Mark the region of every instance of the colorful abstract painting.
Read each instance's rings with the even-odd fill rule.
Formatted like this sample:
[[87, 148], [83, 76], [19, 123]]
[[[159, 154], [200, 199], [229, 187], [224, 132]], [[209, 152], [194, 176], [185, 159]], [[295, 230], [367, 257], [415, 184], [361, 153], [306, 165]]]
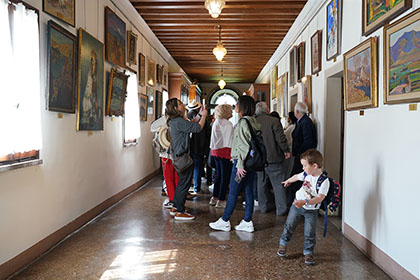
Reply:
[[76, 80], [77, 82], [76, 67], [77, 63], [76, 59], [77, 53], [77, 44], [76, 37], [52, 21], [48, 21], [48, 103], [48, 110], [53, 111], [73, 113], [75, 112]]
[[104, 45], [94, 37], [81, 28], [79, 30], [79, 56], [78, 71], [79, 75], [78, 82], [78, 95], [77, 126], [77, 130], [103, 130], [104, 108], [105, 95], [104, 94]]
[[327, 60], [331, 60], [339, 54], [340, 50], [340, 37], [341, 27], [340, 25], [341, 21], [340, 17], [341, 15], [340, 11], [341, 7], [341, 0], [332, 0], [327, 6], [327, 41], [326, 54]]
[[65, 22], [70, 25], [75, 26], [75, 0], [43, 0], [43, 11]]
[[126, 68], [126, 60], [125, 56], [126, 52], [126, 26], [125, 22], [120, 19], [109, 7], [105, 7], [105, 46], [106, 60], [114, 64]]

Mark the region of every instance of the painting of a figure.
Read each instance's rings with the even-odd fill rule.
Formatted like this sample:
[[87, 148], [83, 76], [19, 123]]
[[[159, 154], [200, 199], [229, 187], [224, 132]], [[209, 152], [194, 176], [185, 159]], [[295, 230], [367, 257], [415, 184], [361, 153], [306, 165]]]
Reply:
[[43, 0], [43, 11], [65, 22], [70, 25], [75, 26], [75, 0]]
[[107, 115], [112, 116], [112, 115], [119, 116], [124, 115], [124, 109], [126, 93], [127, 83], [128, 77], [123, 73], [118, 72], [113, 68], [111, 71], [109, 83], [107, 103], [106, 112]]
[[79, 75], [78, 88], [78, 95], [77, 130], [103, 130], [104, 108], [104, 68], [104, 48], [103, 44], [80, 27], [79, 32], [79, 56], [78, 71]]
[[385, 103], [399, 102], [420, 101], [420, 9], [408, 15], [408, 16], [385, 28], [385, 70]]
[[344, 54], [344, 74], [345, 106], [346, 110], [360, 109], [364, 108], [377, 107], [377, 63], [376, 58], [377, 46], [376, 42], [377, 38], [373, 37], [360, 44], [348, 52]]
[[120, 19], [109, 7], [105, 7], [105, 44], [106, 60], [114, 64], [125, 68], [126, 66], [125, 62], [126, 44], [126, 26], [125, 22]]
[[147, 91], [146, 91], [148, 98], [148, 102], [147, 111], [148, 115], [153, 115], [154, 111], [153, 105], [154, 103], [154, 95], [153, 88], [149, 87], [147, 87]]
[[50, 20], [48, 23], [48, 100], [48, 110], [53, 111], [75, 113], [76, 74], [76, 66], [77, 44], [76, 37], [61, 27]]
[[338, 55], [340, 51], [340, 46], [341, 18], [340, 20], [341, 14], [341, 0], [332, 0], [327, 6], [327, 39], [326, 56], [327, 60], [330, 60]]
[[140, 116], [140, 120], [143, 121], [147, 121], [147, 107], [148, 99], [147, 95], [141, 94], [139, 94], [139, 102]]
[[371, 33], [408, 9], [412, 7], [412, 0], [363, 0], [363, 20], [362, 24], [363, 30], [363, 35], [365, 36]]

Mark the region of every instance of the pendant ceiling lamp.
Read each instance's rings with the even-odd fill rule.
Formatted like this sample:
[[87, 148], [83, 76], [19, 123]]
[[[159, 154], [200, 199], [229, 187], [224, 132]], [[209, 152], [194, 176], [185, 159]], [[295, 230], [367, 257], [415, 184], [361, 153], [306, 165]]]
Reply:
[[222, 26], [218, 25], [219, 33], [219, 41], [216, 46], [213, 50], [213, 53], [216, 57], [218, 61], [222, 61], [224, 57], [227, 53], [227, 51], [224, 47], [221, 40], [221, 27]]
[[221, 88], [219, 89], [223, 89], [226, 85], [226, 83], [223, 78], [223, 69], [222, 67], [221, 77], [220, 81], [219, 79], [218, 86]]
[[209, 13], [213, 18], [217, 18], [220, 14], [225, 5], [225, 0], [205, 0], [205, 7], [209, 12]]

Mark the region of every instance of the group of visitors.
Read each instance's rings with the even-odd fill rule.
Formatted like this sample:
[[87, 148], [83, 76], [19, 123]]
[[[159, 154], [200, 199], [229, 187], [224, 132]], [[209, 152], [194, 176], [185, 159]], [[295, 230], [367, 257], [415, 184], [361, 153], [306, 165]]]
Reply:
[[[273, 210], [280, 216], [288, 215], [280, 242], [279, 256], [285, 257], [287, 245], [301, 216], [305, 216], [305, 243], [304, 247], [305, 263], [309, 265], [314, 264], [313, 253], [315, 242], [315, 230], [317, 211], [329, 188], [328, 180], [324, 181], [320, 188], [315, 186], [322, 171], [322, 155], [315, 150], [317, 143], [315, 126], [307, 114], [307, 106], [299, 101], [295, 106], [294, 112], [290, 112], [284, 130], [278, 116], [269, 114], [266, 102], [256, 103], [252, 97], [244, 95], [239, 97], [235, 110], [239, 117], [238, 123], [234, 126], [229, 120], [232, 116], [232, 106], [227, 104], [219, 105], [215, 108], [214, 122], [210, 125], [206, 118], [208, 114], [206, 108], [197, 102], [189, 106], [190, 110], [187, 114], [185, 105], [175, 97], [166, 102], [165, 119], [169, 131], [170, 145], [167, 157], [162, 157], [162, 162], [169, 200], [163, 207], [170, 208], [170, 214], [177, 220], [192, 220], [196, 218], [185, 210], [185, 202], [193, 179], [194, 196], [201, 190], [201, 181], [204, 159], [210, 153], [205, 147], [209, 147], [215, 173], [213, 192], [209, 202], [211, 206], [224, 208], [224, 214], [216, 221], [208, 224], [214, 230], [231, 231], [230, 218], [236, 206], [239, 194], [243, 193], [245, 198], [245, 211], [243, 219], [234, 228], [238, 231], [254, 232], [252, 217], [254, 209], [254, 188], [256, 183], [259, 209], [263, 213]], [[257, 171], [244, 168], [250, 149], [251, 135], [257, 131], [261, 133], [267, 153], [266, 164], [263, 171]], [[191, 155], [191, 164], [182, 172], [174, 172], [173, 160], [176, 164], [186, 154]]]

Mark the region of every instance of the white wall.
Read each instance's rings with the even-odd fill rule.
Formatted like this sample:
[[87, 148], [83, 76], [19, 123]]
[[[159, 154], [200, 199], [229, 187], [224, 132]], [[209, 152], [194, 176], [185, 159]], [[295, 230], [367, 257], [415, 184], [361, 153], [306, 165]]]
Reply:
[[[61, 120], [56, 113], [45, 110], [47, 101], [42, 97], [42, 131], [43, 147], [40, 154], [43, 161], [41, 165], [0, 173], [0, 264], [4, 263], [93, 208], [110, 197], [144, 178], [159, 168], [159, 159], [151, 147], [152, 134], [148, 131], [154, 116], [148, 116], [148, 122], [141, 122], [141, 137], [137, 146], [123, 148], [123, 117], [114, 118], [105, 117], [104, 131], [95, 132], [89, 137], [87, 131], [76, 132], [76, 114], [65, 114]], [[177, 72], [180, 68], [127, 0], [77, 0], [76, 5], [76, 28], [67, 25], [56, 19], [53, 20], [63, 26], [75, 35], [80, 26], [104, 43], [104, 7], [108, 6], [126, 22], [127, 30], [132, 29], [138, 36], [138, 51], [151, 58], [158, 64], [164, 65]], [[41, 55], [41, 95], [45, 97], [46, 87], [46, 67], [47, 21], [52, 18], [42, 11], [42, 0], [25, 0], [40, 11]], [[139, 92], [145, 93], [146, 87], [139, 87]], [[110, 71], [110, 64], [105, 63], [105, 70]], [[113, 2], [119, 6], [119, 11]], [[136, 71], [138, 66], [132, 66]], [[160, 86], [154, 88], [161, 90]]]
[[[379, 107], [365, 110], [365, 116], [359, 116], [359, 111], [345, 111], [344, 170], [343, 187], [344, 191], [343, 212], [343, 222], [350, 226], [361, 235], [366, 238], [406, 270], [416, 277], [420, 276], [420, 259], [419, 255], [420, 245], [418, 241], [420, 230], [420, 219], [418, 213], [418, 191], [420, 185], [416, 179], [418, 160], [420, 153], [418, 146], [420, 142], [420, 111], [408, 111], [408, 104], [392, 105], [383, 105], [383, 27], [369, 36], [379, 36], [378, 75], [378, 85]], [[337, 57], [337, 62], [326, 61], [325, 54], [326, 39], [325, 32], [326, 1], [309, 0], [291, 30], [270, 60], [260, 74], [256, 82], [270, 81], [270, 73], [275, 65], [279, 65], [279, 76], [288, 70], [289, 61], [288, 54], [290, 47], [306, 40], [306, 73], [310, 73], [310, 37], [318, 28], [323, 30], [322, 72], [312, 77], [313, 117], [317, 124], [319, 139], [318, 149], [324, 152], [325, 138], [325, 113], [327, 108], [326, 97], [327, 75], [335, 73], [342, 68], [342, 54], [368, 38], [362, 36], [361, 15], [362, 0], [343, 0], [342, 41], [341, 55]], [[403, 14], [399, 18], [420, 7], [420, 1], [414, 0], [412, 9]], [[300, 87], [298, 100], [302, 100]], [[289, 87], [289, 92], [295, 90]]]

